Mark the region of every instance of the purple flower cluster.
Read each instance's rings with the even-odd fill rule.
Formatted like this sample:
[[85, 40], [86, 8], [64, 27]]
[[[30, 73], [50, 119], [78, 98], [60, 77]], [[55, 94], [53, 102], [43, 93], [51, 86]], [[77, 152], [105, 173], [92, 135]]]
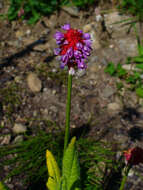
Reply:
[[59, 47], [54, 49], [55, 56], [56, 55], [62, 56], [61, 57], [61, 68], [63, 68], [67, 65], [69, 69], [77, 67], [79, 69], [84, 69], [87, 67], [85, 61], [90, 54], [92, 48], [91, 47], [91, 39], [90, 34], [86, 33], [84, 33], [80, 30], [74, 29], [71, 28], [70, 24], [66, 24], [60, 28], [66, 31], [66, 33], [63, 33], [59, 31], [58, 30], [54, 36], [56, 40], [57, 45], [59, 45]]

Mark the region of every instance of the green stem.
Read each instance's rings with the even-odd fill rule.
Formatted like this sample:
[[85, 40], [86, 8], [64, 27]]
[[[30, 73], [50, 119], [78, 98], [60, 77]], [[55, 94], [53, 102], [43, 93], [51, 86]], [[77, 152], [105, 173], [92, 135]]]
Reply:
[[128, 164], [125, 172], [125, 176], [124, 174], [120, 187], [120, 189], [118, 190], [124, 190], [125, 183], [126, 183], [129, 171], [131, 168], [130, 164], [129, 166]]
[[65, 132], [64, 147], [64, 153], [68, 145], [69, 137], [70, 123], [70, 117], [71, 103], [71, 97], [72, 83], [72, 75], [70, 74], [68, 74], [68, 88], [67, 97], [66, 112], [66, 123]]

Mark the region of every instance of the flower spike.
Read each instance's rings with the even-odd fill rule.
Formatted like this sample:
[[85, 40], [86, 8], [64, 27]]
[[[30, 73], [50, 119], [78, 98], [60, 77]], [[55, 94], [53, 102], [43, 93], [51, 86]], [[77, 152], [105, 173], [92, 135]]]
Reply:
[[75, 29], [71, 28], [70, 24], [65, 24], [65, 25], [61, 27], [64, 31], [65, 29], [65, 33], [64, 33], [57, 31], [55, 35], [54, 36], [59, 47], [60, 48], [55, 48], [54, 51], [55, 55], [57, 55], [61, 56], [61, 68], [63, 68], [67, 65], [70, 71], [70, 68], [76, 69], [74, 68], [82, 69], [86, 69], [87, 66], [85, 62], [87, 58], [90, 54], [92, 49], [91, 46], [91, 37], [89, 33], [84, 33], [80, 30]]

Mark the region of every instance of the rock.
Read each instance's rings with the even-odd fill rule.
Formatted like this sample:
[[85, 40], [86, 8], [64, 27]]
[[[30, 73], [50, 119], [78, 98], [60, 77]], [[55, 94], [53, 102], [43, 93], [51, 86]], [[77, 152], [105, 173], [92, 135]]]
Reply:
[[121, 38], [119, 38], [115, 40], [115, 42], [123, 55], [125, 55], [127, 58], [127, 56], [131, 56], [132, 57], [137, 55], [138, 54], [137, 43], [136, 37], [131, 37], [129, 36], [125, 38], [124, 36]]
[[39, 79], [35, 73], [30, 73], [27, 78], [28, 87], [29, 87], [32, 92], [40, 92], [41, 88], [42, 88], [42, 84], [40, 79]]
[[122, 105], [119, 104], [115, 102], [111, 103], [110, 102], [107, 106], [108, 111], [111, 112], [117, 113], [121, 111], [122, 109]]
[[[47, 31], [47, 35], [49, 33], [51, 28], [53, 28], [57, 26], [57, 20], [58, 22], [57, 15], [56, 14], [52, 14], [49, 19], [48, 17], [43, 18], [43, 20], [46, 26], [47, 29], [48, 27]], [[39, 28], [39, 27], [38, 26], [38, 28]]]
[[73, 7], [63, 6], [62, 9], [66, 12], [72, 16], [74, 16], [78, 17], [79, 15], [79, 11], [77, 7], [71, 6]]
[[13, 129], [12, 129], [15, 134], [25, 133], [27, 131], [27, 127], [24, 125], [19, 123], [15, 123]]
[[20, 135], [16, 136], [13, 142], [14, 143], [18, 143], [22, 142], [24, 138], [23, 135]]
[[77, 78], [80, 77], [84, 76], [86, 74], [86, 70], [85, 69], [81, 69], [80, 71], [80, 69], [76, 72], [76, 76]]
[[0, 9], [4, 8], [3, 7], [3, 3], [4, 2], [0, 1]]
[[128, 29], [128, 25], [123, 25], [123, 23], [119, 23], [119, 22], [130, 18], [128, 17], [130, 16], [120, 15], [118, 11], [114, 11], [116, 12], [112, 12], [108, 14], [105, 14], [104, 17], [105, 25], [107, 29], [111, 34], [112, 32], [112, 37], [116, 37], [121, 35], [121, 33], [126, 33]]
[[35, 51], [41, 51], [41, 52], [46, 50], [46, 48], [45, 44], [39, 44], [33, 48]]
[[109, 98], [111, 96], [115, 93], [115, 91], [112, 87], [108, 86], [104, 88], [102, 92], [103, 94], [104, 99], [105, 98]]
[[14, 185], [12, 184], [7, 184], [8, 188], [13, 189], [14, 189]]
[[8, 135], [2, 136], [0, 138], [0, 144], [3, 145], [8, 145], [9, 144], [11, 139], [11, 135], [9, 133]]
[[95, 50], [100, 49], [101, 48], [100, 39], [99, 40], [98, 36], [94, 30], [90, 31], [90, 32], [92, 43], [92, 49]]
[[99, 14], [100, 15], [96, 15], [96, 21], [99, 22], [103, 20], [103, 17]]
[[135, 65], [127, 64], [125, 64], [121, 67], [123, 68], [127, 70], [127, 71], [131, 71], [131, 70], [135, 71], [139, 71], [141, 69], [136, 68]]
[[57, 107], [53, 105], [53, 106], [50, 107], [50, 111], [53, 111], [51, 112], [57, 113], [58, 112], [58, 108]]
[[126, 146], [127, 148], [127, 144], [126, 144], [128, 141], [128, 137], [122, 134], [114, 134], [113, 136], [113, 140], [114, 139], [120, 143], [121, 143], [120, 146]]

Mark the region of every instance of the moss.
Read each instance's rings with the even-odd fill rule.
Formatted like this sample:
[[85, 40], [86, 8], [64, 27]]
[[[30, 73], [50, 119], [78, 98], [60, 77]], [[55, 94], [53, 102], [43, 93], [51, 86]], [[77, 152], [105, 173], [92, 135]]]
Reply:
[[53, 68], [52, 68], [48, 65], [44, 63], [40, 63], [36, 68], [36, 73], [37, 73], [39, 77], [44, 77], [45, 79], [49, 78], [53, 80], [57, 85], [62, 84], [67, 84], [67, 71], [63, 70], [62, 71], [59, 67], [59, 70], [55, 72], [52, 71]]
[[10, 118], [12, 113], [14, 113], [19, 106], [20, 106], [21, 102], [21, 96], [19, 95], [20, 89], [20, 87], [14, 82], [10, 83], [8, 83], [7, 86], [1, 89], [0, 90], [0, 95], [2, 102], [4, 114], [9, 118]]

